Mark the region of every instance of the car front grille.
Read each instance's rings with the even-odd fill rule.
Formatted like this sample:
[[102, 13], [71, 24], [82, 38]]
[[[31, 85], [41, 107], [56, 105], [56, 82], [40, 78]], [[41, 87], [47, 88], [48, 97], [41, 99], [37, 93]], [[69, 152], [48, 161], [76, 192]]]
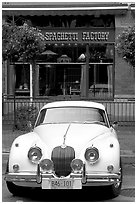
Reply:
[[73, 148], [69, 146], [67, 146], [64, 148], [63, 148], [60, 146], [56, 147], [55, 147], [52, 152], [51, 158], [54, 164], [54, 168], [55, 172], [58, 177], [65, 176], [69, 175], [71, 172], [71, 165], [70, 167], [71, 162], [75, 157], [75, 152]]

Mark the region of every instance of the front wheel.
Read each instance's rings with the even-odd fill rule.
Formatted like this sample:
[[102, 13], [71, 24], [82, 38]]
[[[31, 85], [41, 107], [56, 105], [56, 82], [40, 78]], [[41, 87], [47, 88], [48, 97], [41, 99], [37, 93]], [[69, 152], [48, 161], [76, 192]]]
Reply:
[[16, 196], [19, 196], [25, 194], [27, 192], [25, 187], [15, 185], [14, 183], [7, 181], [6, 180], [7, 187], [10, 193], [11, 193]]
[[114, 198], [120, 195], [122, 184], [122, 177], [123, 179], [122, 174], [122, 163], [120, 158], [120, 178], [118, 182], [110, 186], [109, 187], [109, 194], [111, 198]]

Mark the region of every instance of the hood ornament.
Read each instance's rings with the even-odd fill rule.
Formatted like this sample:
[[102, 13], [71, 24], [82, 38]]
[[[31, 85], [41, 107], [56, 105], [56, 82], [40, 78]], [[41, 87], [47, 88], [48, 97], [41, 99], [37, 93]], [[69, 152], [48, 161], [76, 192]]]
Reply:
[[66, 148], [67, 145], [65, 144], [66, 138], [66, 136], [70, 127], [71, 123], [68, 125], [68, 127], [65, 134], [64, 133], [63, 140], [63, 145], [62, 143], [61, 148]]

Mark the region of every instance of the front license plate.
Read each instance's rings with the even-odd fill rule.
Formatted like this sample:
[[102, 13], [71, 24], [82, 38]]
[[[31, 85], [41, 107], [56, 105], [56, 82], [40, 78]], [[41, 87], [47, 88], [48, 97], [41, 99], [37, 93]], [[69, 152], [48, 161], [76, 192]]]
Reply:
[[73, 187], [73, 180], [71, 179], [51, 179], [51, 189], [72, 189]]

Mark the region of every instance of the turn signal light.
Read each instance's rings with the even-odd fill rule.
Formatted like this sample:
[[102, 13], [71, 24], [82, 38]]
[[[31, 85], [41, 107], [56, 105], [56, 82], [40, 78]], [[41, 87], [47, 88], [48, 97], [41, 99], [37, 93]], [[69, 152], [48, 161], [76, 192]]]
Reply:
[[107, 169], [109, 173], [112, 173], [114, 169], [114, 166], [113, 165], [109, 165], [108, 167], [107, 165]]
[[19, 166], [20, 165], [17, 164], [13, 165], [13, 168], [14, 172], [18, 172], [19, 170]]

